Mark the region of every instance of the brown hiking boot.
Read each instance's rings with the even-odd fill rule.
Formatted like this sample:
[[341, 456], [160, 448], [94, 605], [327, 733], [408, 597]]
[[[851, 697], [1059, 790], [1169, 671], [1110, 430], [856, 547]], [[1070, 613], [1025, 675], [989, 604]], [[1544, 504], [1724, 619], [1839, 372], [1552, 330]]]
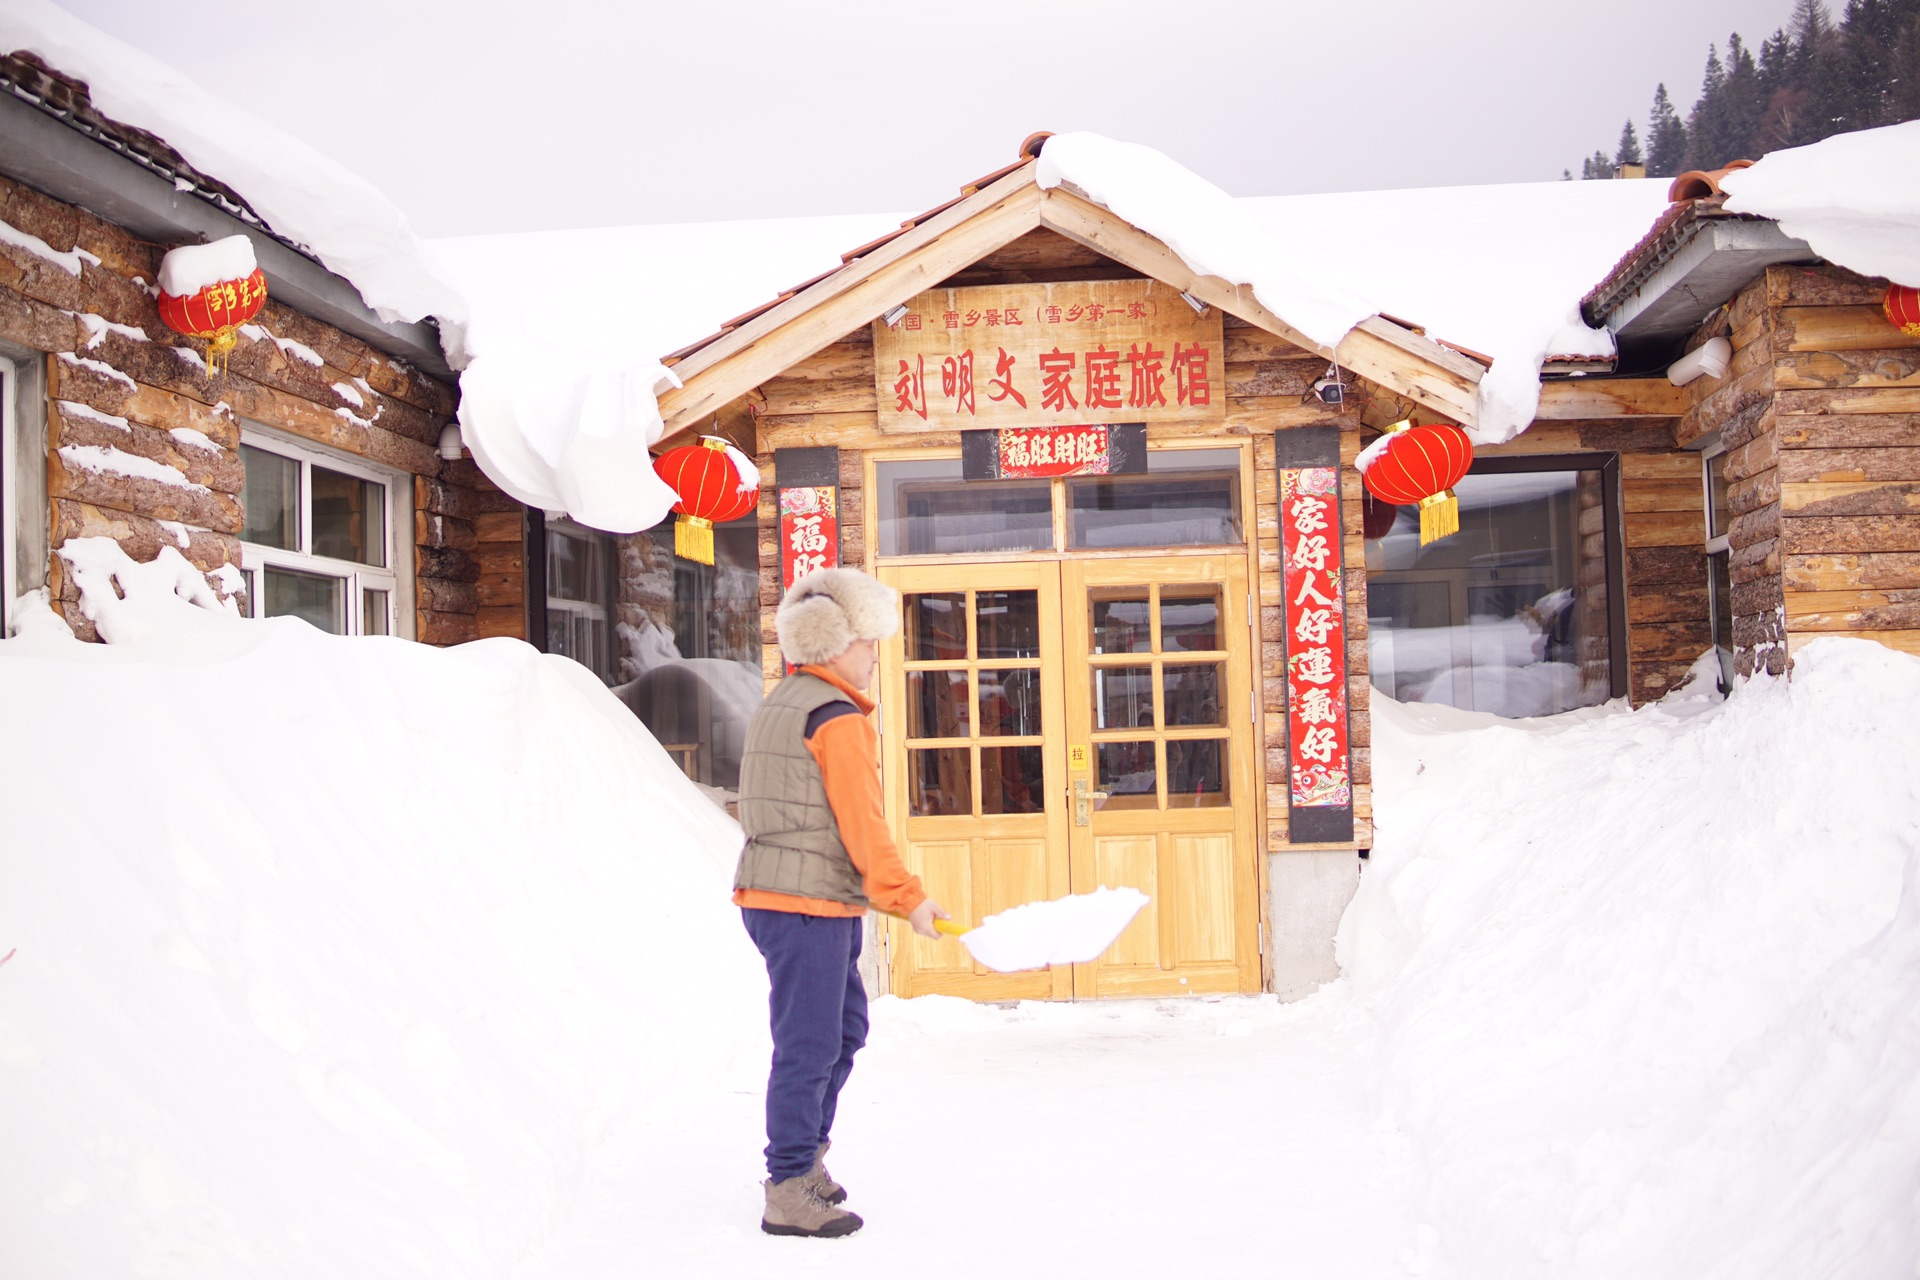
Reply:
[[763, 1182], [766, 1194], [766, 1206], [761, 1229], [768, 1234], [828, 1238], [846, 1236], [858, 1230], [865, 1224], [859, 1216], [826, 1203], [812, 1189], [809, 1172], [776, 1183], [769, 1179]]
[[824, 1165], [824, 1157], [831, 1145], [830, 1141], [820, 1146], [812, 1169], [806, 1176], [815, 1194], [828, 1205], [839, 1205], [847, 1199], [847, 1191], [831, 1177]]

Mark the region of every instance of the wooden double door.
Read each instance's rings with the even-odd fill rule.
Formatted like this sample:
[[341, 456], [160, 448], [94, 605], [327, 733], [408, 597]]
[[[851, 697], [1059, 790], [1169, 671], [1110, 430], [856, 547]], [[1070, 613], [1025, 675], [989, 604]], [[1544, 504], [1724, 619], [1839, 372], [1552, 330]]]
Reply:
[[1111, 886], [1138, 887], [1151, 901], [1108, 951], [1091, 963], [1000, 975], [976, 965], [958, 941], [920, 939], [897, 920], [887, 923], [892, 989], [902, 995], [940, 993], [989, 1000], [1259, 991], [1256, 808], [1260, 771], [1252, 718], [1252, 652], [1246, 560], [1233, 554], [896, 566], [879, 574], [902, 594], [904, 625], [883, 654], [881, 735], [889, 818], [909, 866], [954, 918], [969, 924], [1024, 903]]

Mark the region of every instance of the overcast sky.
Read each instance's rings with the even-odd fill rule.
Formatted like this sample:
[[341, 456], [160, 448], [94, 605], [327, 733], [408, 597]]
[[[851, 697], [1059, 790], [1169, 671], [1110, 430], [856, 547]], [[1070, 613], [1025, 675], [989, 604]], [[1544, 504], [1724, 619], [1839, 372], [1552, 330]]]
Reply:
[[1316, 4], [1214, 0], [981, 0], [801, 0], [780, 4], [618, 3], [607, 0], [348, 0], [230, 5], [151, 0], [58, 0], [71, 11], [296, 134], [377, 183], [429, 235], [925, 208], [950, 196], [961, 182], [1013, 159], [1018, 142], [1033, 130], [1091, 130], [1157, 147], [1238, 196], [1556, 179], [1597, 147], [1610, 151], [1627, 116], [1642, 130], [1655, 83], [1665, 81], [1683, 114], [1697, 96], [1707, 49], [1735, 31], [1755, 43], [1786, 20], [1792, 0], [1454, 0], [1324, 0]]

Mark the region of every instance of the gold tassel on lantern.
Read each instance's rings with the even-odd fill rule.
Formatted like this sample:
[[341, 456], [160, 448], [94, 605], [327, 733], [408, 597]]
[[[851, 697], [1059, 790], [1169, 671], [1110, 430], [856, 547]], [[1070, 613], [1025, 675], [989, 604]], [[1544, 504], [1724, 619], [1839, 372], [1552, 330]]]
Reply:
[[1455, 492], [1449, 488], [1421, 499], [1419, 505], [1421, 528], [1420, 542], [1423, 546], [1459, 532], [1459, 508]]
[[708, 565], [715, 564], [713, 525], [712, 521], [698, 517], [682, 515], [675, 524], [675, 552], [677, 556]]

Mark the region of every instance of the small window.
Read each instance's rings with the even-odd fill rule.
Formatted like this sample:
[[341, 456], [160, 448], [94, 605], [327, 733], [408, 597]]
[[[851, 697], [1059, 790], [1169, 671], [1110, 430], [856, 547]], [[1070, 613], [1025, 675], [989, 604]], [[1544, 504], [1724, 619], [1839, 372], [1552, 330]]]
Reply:
[[726, 793], [737, 787], [747, 725], [762, 699], [766, 676], [763, 666], [760, 547], [757, 517], [749, 517], [713, 528], [715, 563], [709, 566], [676, 556], [673, 519], [641, 533], [612, 540], [615, 626], [612, 633], [616, 680], [612, 689], [691, 779]]
[[1734, 518], [1730, 498], [1730, 484], [1727, 472], [1728, 450], [1716, 441], [1702, 452], [1703, 487], [1710, 628], [1719, 664], [1721, 689], [1723, 693], [1731, 689], [1736, 670], [1733, 624], [1730, 529]]
[[395, 635], [394, 603], [400, 588], [392, 542], [395, 477], [335, 455], [247, 431], [240, 450], [244, 468], [243, 576], [248, 610], [256, 617], [296, 616], [333, 635]]
[[1146, 475], [1085, 477], [1067, 481], [1069, 548], [1102, 549], [1204, 545], [1241, 545], [1243, 538], [1240, 510], [1240, 459], [1239, 450], [1149, 450]]
[[[1083, 476], [1061, 479], [965, 480], [960, 458], [878, 463], [874, 474], [879, 556], [985, 555], [1040, 551], [1244, 545], [1241, 448], [1149, 449], [1146, 474]], [[1057, 508], [1065, 530], [1065, 547], [1059, 548], [1055, 529]]]
[[567, 520], [549, 518], [546, 531], [547, 631], [546, 651], [572, 658], [610, 684], [613, 679], [611, 644], [611, 538]]
[[1601, 703], [1625, 692], [1624, 621], [1619, 605], [1620, 588], [1617, 460], [1610, 456], [1563, 455], [1528, 459], [1483, 459], [1454, 487], [1460, 506], [1460, 532], [1422, 547], [1417, 507], [1394, 508], [1379, 537], [1366, 539], [1369, 663], [1373, 687], [1400, 701], [1437, 703], [1513, 717], [1543, 716]]
[[1052, 482], [1044, 479], [1028, 480], [965, 481], [960, 458], [878, 464], [877, 475], [880, 554], [884, 556], [985, 554], [1049, 549], [1053, 548]]

